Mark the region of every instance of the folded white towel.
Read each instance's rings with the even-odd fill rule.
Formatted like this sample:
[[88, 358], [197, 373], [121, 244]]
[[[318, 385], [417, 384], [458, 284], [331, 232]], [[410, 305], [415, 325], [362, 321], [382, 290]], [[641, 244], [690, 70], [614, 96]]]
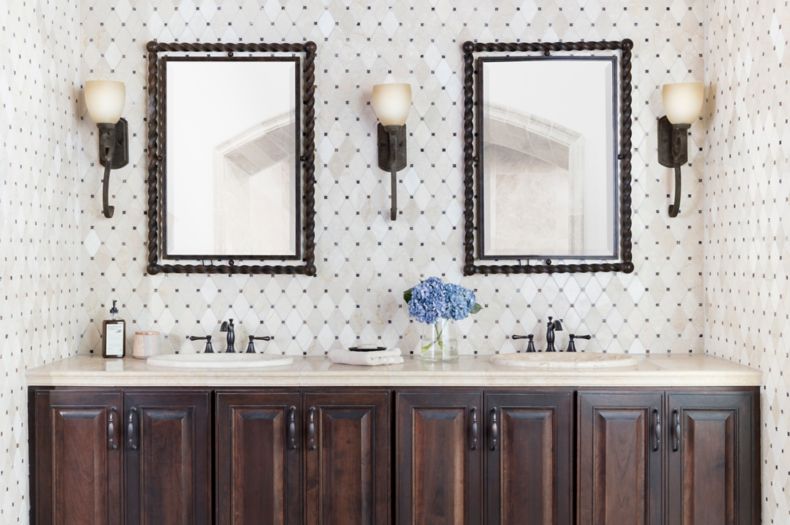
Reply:
[[404, 362], [399, 348], [389, 349], [389, 350], [365, 352], [355, 352], [345, 349], [333, 349], [328, 352], [328, 358], [334, 363], [351, 365], [370, 366], [396, 364], [400, 364]]

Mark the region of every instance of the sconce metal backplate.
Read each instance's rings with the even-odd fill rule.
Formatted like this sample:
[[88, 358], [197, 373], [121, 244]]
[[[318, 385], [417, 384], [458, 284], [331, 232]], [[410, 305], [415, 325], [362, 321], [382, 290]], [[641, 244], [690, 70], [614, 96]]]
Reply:
[[[379, 169], [386, 171], [399, 171], [405, 168], [407, 164], [406, 135], [406, 126], [384, 126], [379, 123], [378, 128], [378, 153]], [[390, 145], [392, 136], [395, 140], [394, 158], [390, 155], [391, 150]]]
[[688, 136], [689, 124], [672, 124], [665, 115], [658, 120], [658, 160], [661, 165], [674, 169], [675, 186], [673, 203], [668, 208], [669, 217], [677, 217], [680, 212], [680, 200], [682, 189], [681, 166], [688, 162]]
[[396, 173], [407, 166], [406, 140], [406, 125], [393, 125], [385, 126], [379, 123], [378, 128], [378, 148], [379, 168], [390, 173], [391, 197], [390, 220], [395, 221], [397, 218], [397, 180]]
[[671, 168], [688, 163], [688, 154], [687, 147], [688, 135], [687, 131], [690, 126], [686, 125], [675, 126], [671, 123], [665, 115], [658, 120], [658, 160], [661, 165]]
[[[107, 124], [99, 125], [100, 135], [99, 151], [104, 153], [105, 147], [104, 140], [110, 140], [114, 139], [114, 146], [112, 149], [112, 154], [111, 169], [118, 169], [127, 165], [129, 160], [128, 141], [128, 122], [122, 117], [115, 125]], [[99, 154], [99, 161], [102, 166], [106, 167], [106, 163], [103, 154]], [[107, 138], [105, 138], [104, 125], [108, 128]]]

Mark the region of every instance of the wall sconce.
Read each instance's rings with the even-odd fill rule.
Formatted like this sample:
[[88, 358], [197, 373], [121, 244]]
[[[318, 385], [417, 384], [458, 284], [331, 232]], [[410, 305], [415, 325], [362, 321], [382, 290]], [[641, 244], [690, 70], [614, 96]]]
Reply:
[[109, 206], [109, 178], [110, 170], [124, 167], [128, 162], [128, 128], [127, 121], [121, 117], [125, 101], [125, 86], [123, 82], [107, 80], [94, 80], [86, 82], [84, 95], [88, 112], [92, 120], [98, 125], [99, 133], [99, 163], [104, 166], [103, 187], [103, 213], [106, 218], [111, 218], [114, 213], [114, 206]]
[[397, 196], [396, 173], [407, 166], [406, 141], [406, 121], [411, 101], [411, 85], [406, 83], [377, 84], [373, 88], [371, 103], [379, 121], [378, 130], [378, 150], [379, 168], [391, 173], [391, 203], [390, 218], [394, 221], [397, 216]]
[[680, 210], [681, 178], [681, 166], [688, 162], [688, 131], [691, 125], [700, 115], [704, 100], [704, 87], [702, 83], [697, 82], [665, 84], [662, 89], [662, 96], [666, 114], [658, 120], [658, 159], [660, 164], [666, 167], [674, 168], [675, 174], [675, 194], [673, 204], [669, 206], [669, 217], [676, 217]]

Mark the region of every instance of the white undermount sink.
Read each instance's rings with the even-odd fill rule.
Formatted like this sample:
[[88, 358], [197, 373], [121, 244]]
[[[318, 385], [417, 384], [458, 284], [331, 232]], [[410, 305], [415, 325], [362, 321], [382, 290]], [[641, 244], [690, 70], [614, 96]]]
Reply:
[[293, 363], [293, 358], [285, 356], [274, 356], [261, 354], [233, 353], [202, 353], [200, 354], [169, 354], [152, 356], [147, 359], [147, 364], [154, 366], [178, 368], [225, 369], [232, 368], [264, 368], [289, 365]]
[[639, 363], [639, 358], [629, 355], [593, 353], [522, 353], [520, 354], [503, 354], [495, 355], [490, 358], [493, 363], [502, 366], [561, 370], [566, 369], [593, 368], [609, 368], [634, 366]]

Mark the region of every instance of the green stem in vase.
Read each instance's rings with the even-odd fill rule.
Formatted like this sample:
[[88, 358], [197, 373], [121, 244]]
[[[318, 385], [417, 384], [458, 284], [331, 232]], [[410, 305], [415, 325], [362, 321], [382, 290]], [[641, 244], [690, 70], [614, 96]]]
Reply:
[[435, 339], [426, 344], [421, 347], [421, 351], [425, 352], [430, 349], [431, 346], [435, 345], [439, 347], [439, 349], [443, 351], [442, 330], [442, 325], [439, 321], [433, 325], [435, 329], [435, 335], [436, 333]]

